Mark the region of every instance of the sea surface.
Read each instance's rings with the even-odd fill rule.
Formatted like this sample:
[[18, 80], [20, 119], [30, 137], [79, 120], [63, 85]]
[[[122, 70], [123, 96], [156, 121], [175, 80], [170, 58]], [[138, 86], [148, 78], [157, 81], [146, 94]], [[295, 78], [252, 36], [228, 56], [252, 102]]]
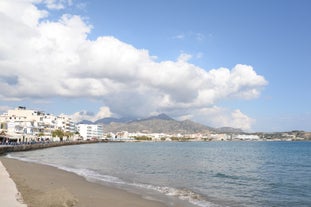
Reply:
[[11, 153], [8, 157], [55, 166], [62, 169], [76, 173], [85, 177], [90, 181], [114, 186], [138, 193], [149, 199], [161, 200], [169, 204], [180, 200], [186, 205], [209, 207], [311, 207], [311, 142], [141, 142], [139, 143], [105, 143], [67, 146], [34, 151]]

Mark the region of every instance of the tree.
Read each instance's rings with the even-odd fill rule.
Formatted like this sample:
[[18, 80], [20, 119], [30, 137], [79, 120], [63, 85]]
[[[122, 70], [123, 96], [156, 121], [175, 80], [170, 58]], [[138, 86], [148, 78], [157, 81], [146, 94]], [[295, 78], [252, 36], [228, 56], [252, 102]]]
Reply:
[[38, 141], [40, 141], [40, 138], [41, 140], [44, 135], [43, 131], [42, 133], [41, 131], [38, 135]]
[[53, 131], [52, 132], [52, 137], [59, 137], [61, 142], [62, 140], [63, 142], [63, 138], [65, 134], [63, 130], [58, 129]]
[[6, 136], [6, 134], [4, 130], [2, 130], [0, 134], [1, 135]]
[[68, 139], [74, 135], [74, 133], [70, 132], [66, 132], [65, 131], [64, 136], [68, 137], [66, 138]]

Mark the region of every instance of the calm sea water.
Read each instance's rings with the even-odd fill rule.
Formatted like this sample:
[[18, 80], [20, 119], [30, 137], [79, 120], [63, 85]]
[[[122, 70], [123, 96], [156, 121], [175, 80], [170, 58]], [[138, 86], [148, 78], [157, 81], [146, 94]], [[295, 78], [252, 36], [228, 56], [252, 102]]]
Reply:
[[311, 142], [173, 142], [145, 143], [110, 143], [70, 146], [25, 152], [11, 153], [10, 157], [52, 165], [85, 176], [88, 180], [112, 185], [139, 193], [149, 199], [159, 199], [169, 203], [179, 199], [197, 206], [226, 207], [285, 207], [311, 206]]

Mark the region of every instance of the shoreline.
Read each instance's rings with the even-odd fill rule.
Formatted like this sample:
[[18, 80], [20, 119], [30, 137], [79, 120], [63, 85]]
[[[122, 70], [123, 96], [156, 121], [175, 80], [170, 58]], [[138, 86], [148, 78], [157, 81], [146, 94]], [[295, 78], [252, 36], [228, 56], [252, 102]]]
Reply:
[[12, 159], [0, 155], [0, 161], [5, 167], [11, 178], [14, 182], [18, 190], [21, 194], [25, 203], [29, 206], [34, 207], [46, 207], [50, 206], [67, 207], [73, 206], [76, 207], [112, 207], [160, 207], [189, 206], [181, 203], [165, 203], [150, 199], [143, 198], [143, 195], [138, 194], [114, 187], [91, 182], [87, 181], [84, 177], [51, 166]]

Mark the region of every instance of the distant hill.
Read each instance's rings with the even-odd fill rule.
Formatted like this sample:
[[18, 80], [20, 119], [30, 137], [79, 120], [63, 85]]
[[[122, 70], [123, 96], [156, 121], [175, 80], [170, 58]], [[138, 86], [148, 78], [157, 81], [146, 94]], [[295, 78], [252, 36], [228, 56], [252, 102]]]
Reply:
[[169, 134], [176, 133], [186, 134], [195, 133], [208, 133], [214, 130], [210, 127], [190, 121], [191, 120], [182, 121], [178, 121], [172, 118], [165, 114], [160, 114], [160, 115], [148, 117], [148, 118], [134, 120], [126, 122], [122, 122], [119, 120], [115, 120], [111, 119], [109, 123], [107, 119], [105, 120], [99, 120], [95, 123], [100, 123], [104, 124], [104, 132], [115, 132], [124, 131], [133, 132], [156, 133], [171, 133]]
[[114, 133], [122, 131], [134, 132], [153, 133], [183, 134], [204, 133], [211, 133], [215, 132], [222, 133], [230, 133], [243, 132], [239, 129], [232, 128], [226, 127], [215, 129], [211, 127], [191, 121], [191, 120], [178, 121], [163, 113], [156, 116], [152, 116], [145, 118], [141, 119], [121, 118], [106, 118], [100, 119], [94, 122], [89, 121], [85, 120], [79, 123], [100, 124], [104, 124], [104, 132], [114, 132]]
[[243, 130], [237, 128], [227, 127], [223, 127], [215, 129], [217, 132], [224, 133], [243, 133]]
[[156, 120], [174, 120], [174, 119], [163, 113], [161, 114], [160, 114], [156, 116], [151, 116], [147, 118], [139, 120], [135, 120], [137, 121], [141, 121]]
[[95, 124], [109, 124], [114, 122], [115, 123], [124, 123], [128, 122], [132, 120], [131, 118], [116, 118], [108, 117], [110, 118], [106, 118], [100, 119], [96, 121], [95, 120]]
[[77, 123], [79, 124], [94, 124], [94, 122], [87, 120], [83, 120], [79, 122]]

